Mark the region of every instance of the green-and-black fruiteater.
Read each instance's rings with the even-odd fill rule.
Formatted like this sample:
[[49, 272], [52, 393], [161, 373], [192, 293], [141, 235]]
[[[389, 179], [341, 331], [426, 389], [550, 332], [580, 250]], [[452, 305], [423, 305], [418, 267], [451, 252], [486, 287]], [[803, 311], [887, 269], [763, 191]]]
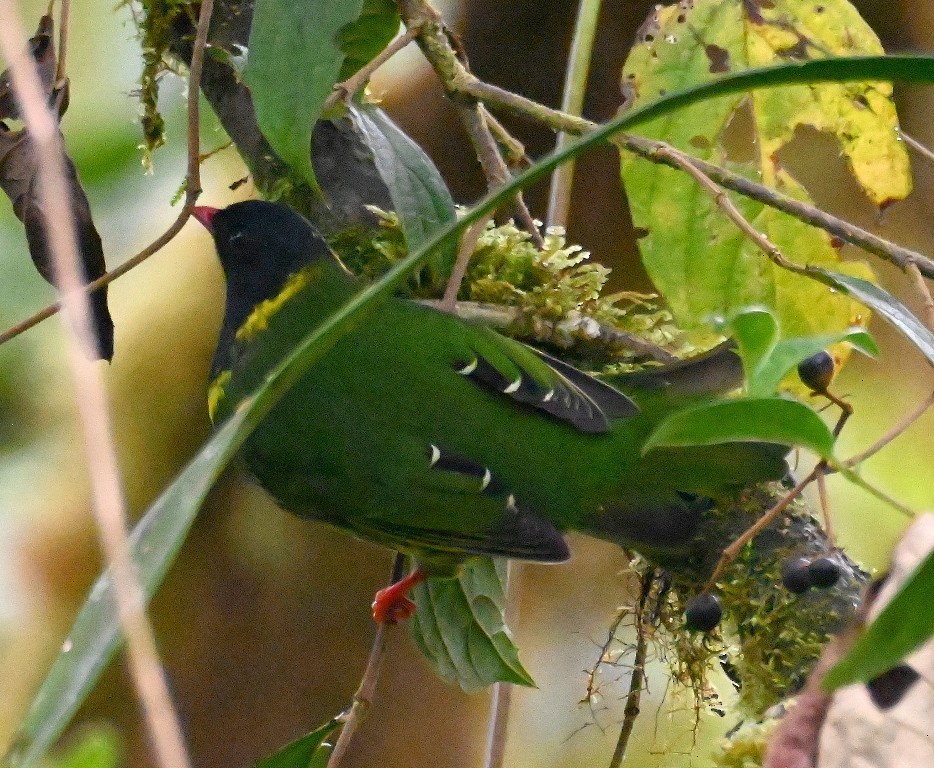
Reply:
[[[646, 437], [671, 411], [709, 399], [738, 385], [739, 365], [734, 353], [726, 351], [617, 380], [616, 389], [562, 362], [489, 329], [408, 300], [388, 297], [342, 338], [290, 390], [248, 439], [243, 450], [249, 469], [282, 506], [299, 515], [321, 520], [413, 556], [417, 568], [396, 586], [378, 594], [373, 616], [390, 621], [412, 613], [404, 592], [426, 574], [447, 575], [471, 555], [491, 555], [545, 562], [561, 562], [570, 556], [562, 531], [576, 530], [662, 558], [678, 554], [691, 540], [702, 512], [713, 501], [753, 482], [780, 478], [787, 472], [783, 447], [746, 443], [641, 452]], [[195, 216], [211, 231], [227, 280], [226, 311], [214, 362], [210, 405], [214, 423], [222, 422], [297, 342], [362, 288], [307, 221], [283, 205], [251, 200], [222, 209], [196, 207]]]

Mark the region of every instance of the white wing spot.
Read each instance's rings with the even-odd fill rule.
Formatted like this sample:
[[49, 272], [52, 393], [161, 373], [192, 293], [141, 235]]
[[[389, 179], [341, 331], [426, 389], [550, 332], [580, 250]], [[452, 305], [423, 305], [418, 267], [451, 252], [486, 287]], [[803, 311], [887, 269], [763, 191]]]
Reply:
[[510, 494], [507, 499], [506, 505], [507, 509], [512, 510], [516, 510], [516, 499], [514, 495]]
[[492, 480], [492, 476], [489, 468], [484, 468], [484, 473], [481, 484], [481, 491], [485, 490], [488, 486]]
[[519, 375], [516, 380], [507, 386], [503, 391], [506, 394], [511, 394], [517, 391], [520, 387], [522, 383], [522, 377], [523, 376]]
[[441, 452], [439, 448], [434, 444], [430, 444], [431, 455], [430, 456], [430, 466], [433, 467], [437, 463], [441, 456]]
[[554, 398], [555, 393], [553, 389], [549, 389], [542, 398], [542, 402], [545, 403], [549, 402]]
[[469, 375], [475, 371], [478, 365], [478, 359], [475, 357], [470, 363], [466, 364], [463, 368], [457, 369], [457, 373], [464, 375]]

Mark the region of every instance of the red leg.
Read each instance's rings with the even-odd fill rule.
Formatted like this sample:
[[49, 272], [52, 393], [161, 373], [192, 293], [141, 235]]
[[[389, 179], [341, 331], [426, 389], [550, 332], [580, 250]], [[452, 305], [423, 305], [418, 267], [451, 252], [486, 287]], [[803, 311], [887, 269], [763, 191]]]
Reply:
[[372, 607], [373, 618], [376, 622], [393, 624], [400, 620], [409, 619], [415, 612], [415, 603], [406, 596], [408, 591], [424, 580], [427, 574], [420, 569], [416, 568], [407, 575], [392, 585], [377, 592]]

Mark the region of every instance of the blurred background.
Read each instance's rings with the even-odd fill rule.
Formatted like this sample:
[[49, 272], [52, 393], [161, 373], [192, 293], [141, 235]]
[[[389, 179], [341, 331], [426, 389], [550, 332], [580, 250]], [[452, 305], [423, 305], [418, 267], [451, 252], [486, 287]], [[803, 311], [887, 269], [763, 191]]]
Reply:
[[[212, 495], [152, 609], [161, 648], [196, 766], [247, 766], [343, 709], [357, 685], [374, 632], [368, 604], [389, 573], [390, 553], [283, 513], [232, 471]], [[0, 737], [5, 743], [55, 654], [100, 565], [60, 321], [54, 318], [0, 348]], [[130, 509], [138, 517], [210, 432], [205, 403], [207, 375], [222, 311], [222, 278], [206, 232], [192, 223], [171, 245], [110, 287], [117, 353], [106, 372], [115, 408], [115, 428]], [[540, 687], [515, 692], [506, 765], [564, 766], [608, 762], [616, 738], [629, 678], [625, 668], [603, 675], [603, 698], [596, 711], [580, 701], [615, 609], [627, 601], [623, 554], [610, 546], [576, 537], [569, 566], [524, 566], [516, 635], [523, 660]], [[178, 213], [170, 202], [184, 175], [184, 83], [174, 76], [163, 79], [161, 101], [170, 143], [156, 153], [154, 173], [142, 170], [136, 99], [141, 54], [128, 7], [113, 8], [111, 0], [89, 0], [75, 9], [69, 51], [72, 102], [62, 128], [90, 199], [111, 268], [157, 237]], [[482, 760], [490, 695], [467, 695], [436, 680], [402, 628], [392, 632], [374, 709], [354, 742], [345, 766], [475, 766]], [[563, 0], [450, 0], [439, 5], [462, 38], [477, 76], [550, 105], [558, 105], [576, 4]], [[843, 166], [835, 142], [804, 132], [782, 157], [822, 207], [924, 253], [934, 254], [934, 223], [929, 213], [934, 170], [914, 157], [916, 192], [881, 214], [865, 200]], [[457, 120], [413, 46], [381, 71], [373, 86], [392, 115], [433, 157], [460, 202], [468, 202], [484, 192], [483, 178]], [[843, 434], [843, 456], [867, 446], [932, 389], [931, 371], [906, 342], [873, 321], [884, 354], [879, 362], [855, 357], [839, 378], [838, 390], [851, 396], [857, 411]], [[569, 236], [614, 269], [616, 286], [649, 290], [636, 254], [613, 152], [601, 148], [579, 162]], [[737, 723], [737, 717], [704, 716], [695, 731], [692, 698], [669, 687], [660, 665], [653, 665], [628, 765], [707, 766], [717, 738]], [[905, 519], [853, 487], [831, 480], [832, 506], [841, 543], [869, 568], [882, 568]], [[585, 114], [596, 121], [610, 117], [620, 105], [618, 71], [651, 2], [605, 2]], [[866, 466], [866, 477], [914, 508], [934, 507], [931, 461], [934, 418], [931, 414]], [[0, 204], [0, 326], [7, 327], [53, 300], [52, 291], [32, 269], [21, 228], [4, 199]], [[117, 727], [126, 765], [152, 765], [122, 658], [117, 658], [75, 722], [111, 722]], [[927, 0], [855, 2], [890, 51], [934, 49], [934, 6]], [[904, 130], [934, 146], [934, 97], [924, 89], [898, 87], [897, 98]], [[246, 173], [230, 149], [205, 162], [203, 203], [221, 206], [235, 199], [227, 186]], [[554, 136], [514, 124], [533, 158], [548, 150]], [[885, 285], [917, 305], [900, 273], [872, 261]], [[227, 140], [207, 111], [202, 136], [202, 153]], [[21, 13], [32, 30], [46, 4], [22, 1]], [[544, 187], [528, 194], [534, 216], [544, 216]]]

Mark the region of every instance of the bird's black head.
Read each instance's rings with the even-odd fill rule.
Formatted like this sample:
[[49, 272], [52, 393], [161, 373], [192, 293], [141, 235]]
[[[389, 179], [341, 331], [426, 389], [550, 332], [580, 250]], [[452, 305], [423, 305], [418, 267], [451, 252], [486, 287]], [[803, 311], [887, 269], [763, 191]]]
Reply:
[[256, 305], [279, 294], [289, 276], [315, 261], [334, 258], [325, 241], [307, 220], [284, 205], [262, 201], [244, 201], [225, 208], [195, 207], [193, 214], [212, 234], [227, 283], [225, 316], [213, 367], [215, 373], [223, 367], [236, 332]]

